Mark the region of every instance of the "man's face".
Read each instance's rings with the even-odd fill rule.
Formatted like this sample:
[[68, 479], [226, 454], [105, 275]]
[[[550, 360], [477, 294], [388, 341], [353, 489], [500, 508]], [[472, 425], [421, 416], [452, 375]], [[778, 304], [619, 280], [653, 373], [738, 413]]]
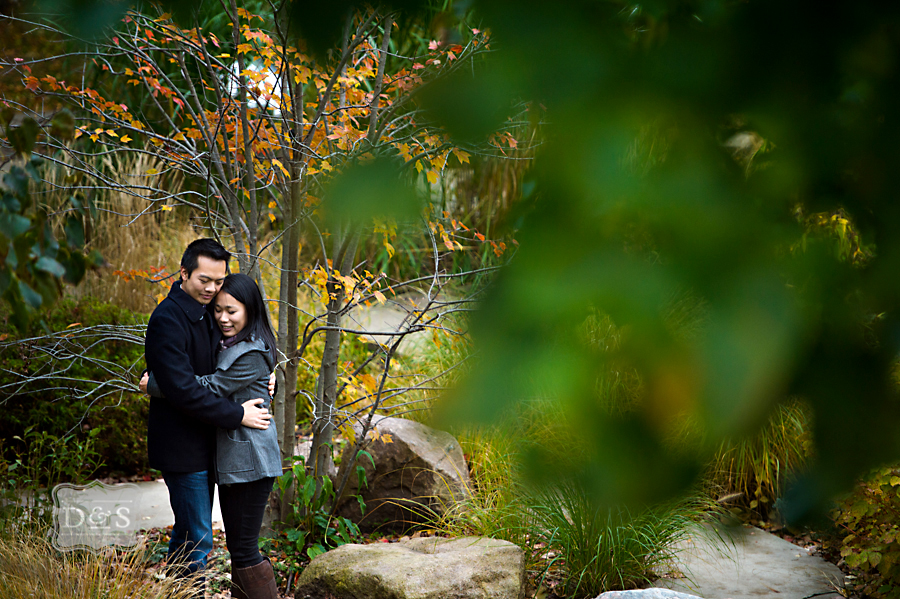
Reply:
[[191, 298], [204, 305], [209, 304], [219, 291], [227, 274], [227, 262], [209, 258], [201, 255], [198, 259], [198, 264], [189, 277], [185, 268], [181, 268], [182, 288]]

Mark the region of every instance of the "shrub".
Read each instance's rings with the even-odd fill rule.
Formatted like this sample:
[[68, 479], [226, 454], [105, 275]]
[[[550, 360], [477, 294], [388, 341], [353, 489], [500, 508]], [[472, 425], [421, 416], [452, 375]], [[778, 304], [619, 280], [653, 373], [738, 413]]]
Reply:
[[[59, 438], [72, 437], [83, 439], [92, 430], [102, 431], [93, 437], [94, 448], [100, 455], [107, 472], [131, 473], [146, 471], [146, 423], [149, 404], [145, 396], [130, 391], [130, 386], [139, 374], [143, 360], [143, 331], [147, 317], [93, 299], [63, 300], [47, 314], [45, 319], [48, 331], [73, 331], [71, 338], [64, 333], [5, 340], [0, 347], [0, 439], [10, 440], [23, 435], [32, 427]], [[118, 325], [132, 329], [129, 334], [111, 335], [108, 329], [90, 332], [90, 328], [98, 325]], [[6, 443], [3, 456], [9, 461], [15, 461], [14, 444]]]
[[900, 598], [900, 505], [900, 468], [885, 467], [876, 470], [860, 481], [852, 492], [839, 499], [832, 515], [836, 528], [836, 536], [828, 542], [829, 548], [839, 552], [846, 565], [852, 569], [857, 576], [858, 584], [855, 594], [862, 596]]

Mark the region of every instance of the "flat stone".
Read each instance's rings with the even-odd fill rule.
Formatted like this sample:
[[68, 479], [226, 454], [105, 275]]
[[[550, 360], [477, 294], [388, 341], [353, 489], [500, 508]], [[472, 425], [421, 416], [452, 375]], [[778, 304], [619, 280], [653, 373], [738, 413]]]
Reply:
[[509, 542], [480, 537], [465, 537], [456, 539], [426, 538], [412, 539], [395, 543], [378, 543], [367, 545], [344, 545], [315, 558], [300, 576], [294, 599], [520, 599], [524, 597], [525, 567], [524, 554], [518, 546]]
[[662, 588], [651, 588], [647, 589], [620, 591], [611, 591], [600, 594], [596, 599], [701, 599], [696, 596]]
[[686, 578], [669, 578], [657, 580], [653, 586], [694, 594], [707, 599], [756, 599], [767, 596], [775, 596], [798, 599], [814, 596], [818, 599], [843, 599], [836, 589], [843, 587], [843, 573], [834, 565], [796, 545], [755, 527], [740, 527], [731, 536], [733, 543], [726, 546], [711, 543], [709, 530], [693, 536], [690, 543], [681, 547], [676, 566]]

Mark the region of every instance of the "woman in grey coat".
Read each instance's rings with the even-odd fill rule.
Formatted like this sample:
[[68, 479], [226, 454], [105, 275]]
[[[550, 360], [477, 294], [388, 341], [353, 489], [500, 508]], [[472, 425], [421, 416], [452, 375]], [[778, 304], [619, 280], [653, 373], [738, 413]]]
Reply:
[[[216, 443], [216, 469], [220, 503], [226, 535], [226, 543], [232, 559], [232, 597], [242, 599], [278, 599], [277, 588], [271, 564], [259, 553], [258, 542], [264, 511], [276, 477], [282, 474], [276, 426], [272, 422], [266, 430], [241, 426], [234, 430], [218, 429]], [[239, 404], [248, 399], [269, 397], [268, 389], [269, 377], [275, 365], [275, 340], [267, 319], [264, 303], [256, 283], [246, 274], [230, 274], [214, 300], [214, 316], [223, 336], [217, 355], [217, 369], [213, 374], [197, 377], [199, 383], [221, 397], [226, 397]], [[152, 395], [160, 394], [151, 373], [147, 391]], [[269, 409], [269, 398], [262, 407]]]

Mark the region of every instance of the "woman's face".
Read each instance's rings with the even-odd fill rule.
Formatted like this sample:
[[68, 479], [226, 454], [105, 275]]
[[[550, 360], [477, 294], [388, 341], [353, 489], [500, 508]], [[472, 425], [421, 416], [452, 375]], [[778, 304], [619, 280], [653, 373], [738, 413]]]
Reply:
[[215, 299], [215, 317], [224, 337], [232, 337], [238, 334], [247, 324], [247, 312], [244, 304], [240, 302], [228, 293], [220, 292]]

